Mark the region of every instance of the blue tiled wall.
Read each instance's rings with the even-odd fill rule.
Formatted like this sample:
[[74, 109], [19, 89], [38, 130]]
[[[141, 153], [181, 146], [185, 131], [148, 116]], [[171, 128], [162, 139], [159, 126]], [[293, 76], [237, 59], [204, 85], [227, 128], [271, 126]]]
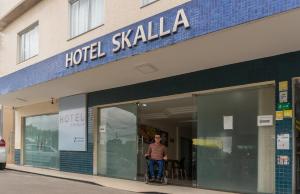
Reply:
[[86, 152], [79, 152], [65, 151], [61, 151], [60, 154], [60, 169], [61, 171], [78, 173], [87, 174], [92, 174], [93, 172], [93, 145], [92, 143], [88, 143], [87, 150]]
[[[38, 63], [30, 66], [11, 74], [0, 78], [0, 94], [4, 94], [37, 84], [69, 75], [99, 66], [107, 63], [155, 49], [168, 46], [182, 41], [241, 24], [297, 8], [300, 6], [300, 0], [214, 0], [194, 0], [174, 8], [111, 33], [59, 54]], [[179, 32], [171, 36], [167, 36], [147, 43], [141, 43], [137, 46], [131, 49], [127, 49], [114, 54], [112, 52], [112, 46], [111, 42], [113, 34], [130, 29], [136, 29], [138, 25], [143, 25], [147, 31], [147, 21], [151, 21], [158, 23], [160, 17], [164, 16], [168, 27], [173, 23], [177, 12], [180, 8], [184, 8], [190, 21], [191, 27], [188, 31], [180, 28]], [[103, 41], [103, 49], [108, 53], [106, 57], [98, 60], [90, 61], [83, 63], [79, 66], [72, 68], [65, 68], [65, 55], [66, 53], [89, 44], [95, 41]], [[158, 32], [158, 25], [156, 25], [153, 30]]]
[[[293, 167], [292, 169], [293, 161], [292, 163], [293, 157], [293, 149], [291, 144], [290, 146], [290, 150], [276, 150], [276, 157], [282, 155], [287, 156], [290, 158], [290, 162], [288, 166], [278, 165], [276, 161], [276, 193], [279, 194], [291, 194], [292, 192], [292, 181], [293, 171], [292, 173]], [[284, 119], [286, 120], [276, 122], [276, 136], [279, 134], [289, 134], [290, 136], [290, 141], [291, 143], [293, 138], [292, 129], [292, 119]]]
[[[292, 145], [293, 139], [293, 119], [289, 118], [286, 118], [283, 120], [276, 121], [276, 172], [276, 181], [276, 194], [291, 194], [292, 192], [292, 188], [293, 166], [293, 143]], [[290, 136], [290, 149], [288, 150], [278, 150], [277, 147], [277, 135], [279, 134], [289, 134]], [[288, 80], [278, 80], [276, 86], [277, 84], [276, 91], [276, 101], [277, 101], [276, 105], [280, 104], [279, 103], [279, 82], [282, 81], [287, 81], [289, 82], [288, 87], [288, 103], [289, 101], [292, 105], [292, 83], [291, 79], [286, 79]], [[289, 165], [279, 165], [277, 162], [277, 157], [280, 156], [288, 156], [290, 159]]]
[[92, 108], [88, 108], [88, 125], [87, 136], [88, 142], [87, 147], [87, 151], [83, 152], [65, 151], [60, 151], [60, 170], [62, 171], [79, 173], [88, 174], [92, 174], [93, 172], [93, 121], [94, 117], [93, 116]]
[[20, 149], [15, 149], [15, 156], [14, 160], [15, 158], [15, 163], [16, 165], [20, 165]]

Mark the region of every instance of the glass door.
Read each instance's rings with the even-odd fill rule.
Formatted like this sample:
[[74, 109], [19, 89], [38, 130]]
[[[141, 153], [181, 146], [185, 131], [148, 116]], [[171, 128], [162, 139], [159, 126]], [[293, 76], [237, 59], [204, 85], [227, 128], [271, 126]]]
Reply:
[[98, 113], [99, 117], [99, 131], [98, 154], [98, 173], [101, 175], [112, 177], [136, 180], [137, 172], [137, 104], [128, 104], [126, 105], [121, 105], [112, 107], [104, 108], [100, 108]]
[[[275, 100], [275, 91], [273, 86], [267, 86], [262, 88], [240, 89], [238, 90], [201, 95], [196, 98], [197, 108], [197, 137], [192, 143], [196, 147], [197, 169], [197, 187], [233, 191], [245, 193], [274, 193], [275, 187], [275, 128], [274, 124]], [[264, 116], [272, 119], [273, 123], [269, 125], [259, 125], [259, 116]]]

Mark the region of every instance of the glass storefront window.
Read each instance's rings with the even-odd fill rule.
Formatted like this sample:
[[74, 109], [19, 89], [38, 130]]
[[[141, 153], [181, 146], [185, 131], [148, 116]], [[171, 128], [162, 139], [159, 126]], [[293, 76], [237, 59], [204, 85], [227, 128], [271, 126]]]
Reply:
[[113, 107], [99, 109], [99, 131], [98, 154], [98, 173], [105, 176], [121, 178], [128, 179], [136, 179], [137, 173], [137, 104], [130, 104], [128, 105], [124, 105]]
[[274, 176], [275, 168], [275, 131], [274, 126], [258, 127], [257, 120], [257, 115], [273, 115], [275, 111], [275, 102], [274, 98], [275, 94], [273, 86], [272, 87], [241, 90], [207, 95], [202, 95], [197, 97], [198, 114], [197, 115], [197, 137], [193, 142], [197, 152], [197, 185], [200, 187], [221, 190], [235, 191], [245, 193], [274, 193], [274, 186], [275, 180]]
[[36, 167], [54, 168], [57, 169], [59, 168], [59, 162], [58, 139], [58, 117], [57, 113], [52, 115], [46, 115], [30, 117], [25, 118], [24, 139], [24, 165], [30, 165]]
[[[273, 86], [265, 86], [196, 96], [193, 103], [192, 97], [172, 100], [145, 103], [143, 107], [139, 107], [135, 104], [130, 104], [98, 109], [98, 173], [105, 176], [137, 180], [137, 175], [142, 176], [145, 168], [143, 156], [147, 146], [148, 136], [153, 129], [162, 131], [167, 134], [168, 156], [171, 161], [183, 161], [179, 167], [170, 165], [167, 169], [170, 181], [174, 184], [189, 185], [206, 189], [230, 191], [245, 193], [274, 193], [275, 189], [275, 126], [274, 122], [275, 102], [275, 92]], [[273, 124], [266, 126], [258, 126], [258, 116], [273, 116]], [[139, 133], [141, 142], [137, 142], [137, 121], [139, 121]], [[175, 173], [180, 168], [182, 173]], [[174, 181], [180, 177], [182, 181]]]

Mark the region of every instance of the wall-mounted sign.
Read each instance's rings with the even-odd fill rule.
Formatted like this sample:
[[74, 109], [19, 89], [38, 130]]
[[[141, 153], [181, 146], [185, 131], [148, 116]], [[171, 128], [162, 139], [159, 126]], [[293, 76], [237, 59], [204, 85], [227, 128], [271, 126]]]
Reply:
[[283, 112], [284, 118], [292, 118], [293, 116], [293, 110], [289, 109], [291, 110], [284, 110]]
[[277, 121], [282, 120], [283, 120], [284, 116], [283, 111], [276, 111], [276, 119]]
[[279, 111], [292, 109], [291, 104], [292, 103], [287, 102], [285, 103], [279, 103], [277, 106], [277, 110]]
[[86, 123], [86, 95], [85, 94], [81, 95], [77, 95], [63, 98], [59, 100], [59, 150], [70, 151], [86, 151], [86, 140], [87, 142], [86, 133], [86, 128], [87, 130]]
[[233, 130], [233, 116], [223, 116], [223, 124], [224, 130]]
[[281, 91], [283, 92], [279, 92], [279, 99], [280, 103], [286, 103], [288, 100], [288, 92], [286, 91]]
[[277, 149], [280, 150], [289, 150], [290, 148], [290, 135], [288, 134], [278, 134], [277, 137]]
[[277, 156], [277, 164], [280, 165], [289, 165], [290, 161], [289, 160], [289, 156], [282, 155], [278, 155], [280, 156]]
[[288, 89], [288, 81], [283, 81], [279, 82], [279, 91], [287, 91]]
[[107, 121], [108, 120], [105, 119], [101, 120], [99, 128], [99, 132], [101, 133], [105, 133], [106, 131], [107, 125]]
[[258, 116], [257, 119], [257, 126], [273, 126], [273, 115], [260, 115], [262, 116]]
[[[65, 58], [65, 65], [67, 68], [72, 67], [76, 65], [80, 65], [83, 61], [85, 62], [100, 59], [106, 56], [108, 52], [116, 53], [121, 50], [130, 49], [137, 46], [141, 43], [147, 43], [151, 41], [154, 41], [169, 35], [171, 36], [177, 33], [180, 27], [186, 29], [190, 28], [190, 24], [187, 16], [184, 9], [179, 9], [170, 24], [166, 22], [171, 22], [162, 16], [158, 22], [150, 21], [145, 25], [139, 25], [135, 28], [129, 29], [127, 31], [119, 32], [113, 35], [110, 43], [99, 41], [94, 42], [86, 46], [81, 48], [77, 48], [76, 50], [66, 53]], [[108, 51], [104, 51], [103, 47], [105, 44], [107, 48], [112, 48]], [[106, 45], [111, 43], [113, 45]]]

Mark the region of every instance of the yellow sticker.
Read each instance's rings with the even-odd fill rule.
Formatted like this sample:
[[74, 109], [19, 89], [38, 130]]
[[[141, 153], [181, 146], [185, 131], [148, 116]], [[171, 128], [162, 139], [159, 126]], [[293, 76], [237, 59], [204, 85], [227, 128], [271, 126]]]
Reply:
[[283, 111], [276, 111], [276, 120], [283, 120], [284, 115]]
[[284, 118], [292, 118], [293, 114], [293, 111], [291, 110], [284, 110], [283, 112]]
[[287, 91], [288, 89], [288, 81], [283, 81], [279, 82], [279, 91]]
[[216, 139], [218, 138], [213, 139], [209, 139], [199, 138], [197, 139], [193, 139], [193, 145], [195, 145], [205, 147], [218, 148], [222, 148], [223, 146], [223, 141], [222, 143], [221, 139]]

